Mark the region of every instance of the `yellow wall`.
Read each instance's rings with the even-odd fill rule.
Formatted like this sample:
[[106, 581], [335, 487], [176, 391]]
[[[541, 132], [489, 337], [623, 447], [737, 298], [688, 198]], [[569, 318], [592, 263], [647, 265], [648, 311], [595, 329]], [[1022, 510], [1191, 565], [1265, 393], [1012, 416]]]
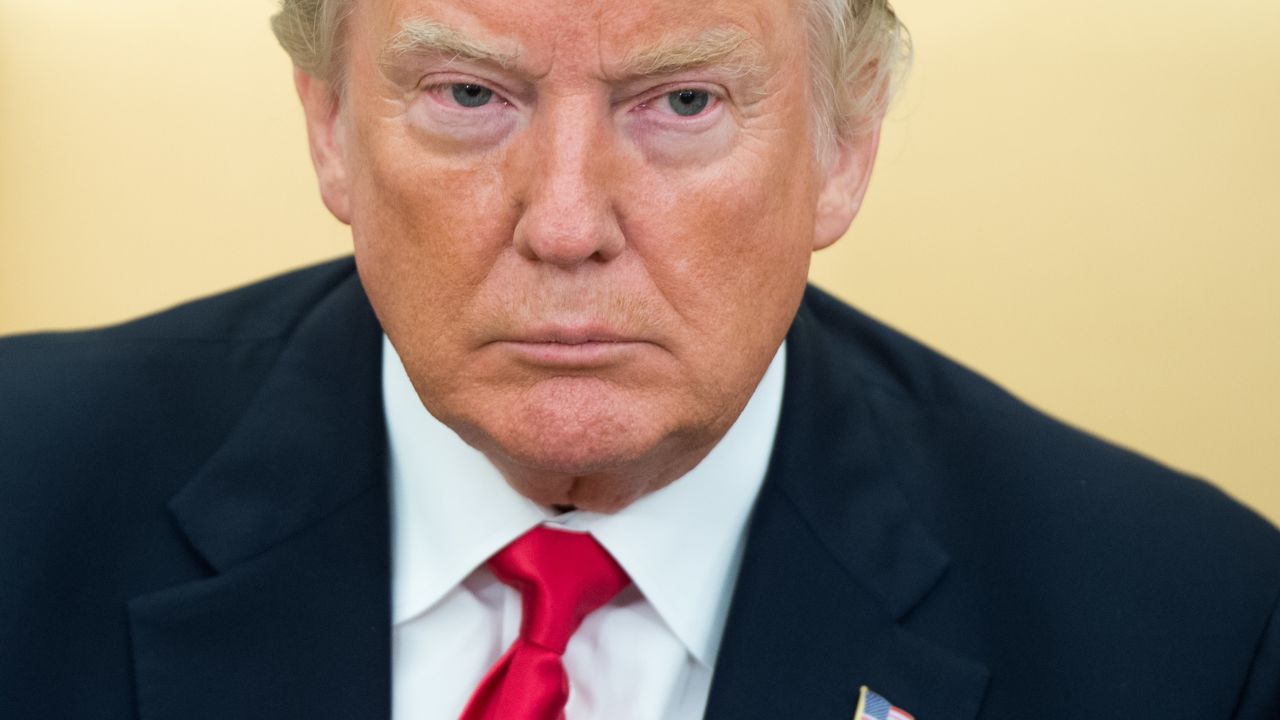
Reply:
[[[915, 73], [887, 125], [880, 165], [866, 208], [847, 240], [817, 258], [813, 278], [853, 302], [998, 379], [1032, 402], [1093, 431], [1205, 476], [1274, 519], [1280, 519], [1280, 110], [1280, 8], [1276, 0], [1143, 0], [1067, 3], [1032, 0], [898, 0], [919, 46]], [[103, 323], [346, 251], [345, 230], [327, 217], [316, 195], [286, 61], [266, 28], [272, 0], [0, 0], [0, 332]]]

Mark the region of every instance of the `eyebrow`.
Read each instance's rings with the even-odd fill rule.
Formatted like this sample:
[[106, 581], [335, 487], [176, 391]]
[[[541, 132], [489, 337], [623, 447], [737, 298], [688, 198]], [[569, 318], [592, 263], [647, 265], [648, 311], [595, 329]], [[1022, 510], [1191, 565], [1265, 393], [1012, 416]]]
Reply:
[[[723, 65], [734, 75], [740, 77], [758, 74], [763, 71], [762, 48], [749, 34], [738, 28], [713, 28], [692, 36], [668, 36], [647, 47], [634, 50], [625, 57], [615, 75], [626, 78], [661, 76], [713, 65]], [[385, 45], [381, 59], [383, 64], [392, 64], [398, 58], [406, 55], [437, 54], [449, 56], [451, 60], [487, 62], [509, 70], [517, 66], [519, 53], [505, 51], [469, 37], [456, 29], [431, 19], [414, 18], [403, 21], [399, 30]]]
[[381, 56], [382, 64], [389, 64], [401, 56], [421, 54], [438, 54], [450, 56], [450, 60], [461, 60], [492, 63], [506, 69], [514, 68], [519, 56], [513, 52], [507, 52], [470, 38], [457, 30], [441, 23], [423, 18], [403, 20], [400, 30], [387, 41]]
[[622, 63], [622, 75], [639, 77], [669, 75], [683, 71], [713, 65], [723, 65], [736, 75], [743, 76], [760, 73], [763, 69], [762, 50], [749, 34], [739, 28], [714, 28], [690, 37], [671, 36], [661, 39], [654, 45], [631, 52]]

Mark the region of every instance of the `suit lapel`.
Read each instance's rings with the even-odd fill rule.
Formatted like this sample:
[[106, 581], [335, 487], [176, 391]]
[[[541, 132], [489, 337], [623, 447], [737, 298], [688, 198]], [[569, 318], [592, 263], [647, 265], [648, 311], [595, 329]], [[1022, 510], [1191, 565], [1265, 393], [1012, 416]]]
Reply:
[[744, 556], [716, 666], [706, 716], [709, 720], [794, 717], [816, 720], [850, 720], [855, 710], [860, 686], [865, 685], [917, 717], [930, 720], [970, 720], [977, 715], [989, 673], [980, 663], [958, 656], [907, 630], [900, 622], [937, 584], [948, 566], [948, 556], [911, 513], [881, 455], [877, 426], [864, 388], [807, 308], [803, 306], [788, 337], [788, 368], [782, 418], [768, 474], [752, 518]]
[[187, 540], [216, 573], [212, 577], [133, 599], [129, 605], [140, 714], [143, 720], [307, 717], [384, 718], [389, 715], [390, 659], [389, 540], [384, 431], [380, 394], [380, 329], [354, 275], [322, 300], [298, 325], [261, 390], [233, 432], [196, 477], [168, 505]]

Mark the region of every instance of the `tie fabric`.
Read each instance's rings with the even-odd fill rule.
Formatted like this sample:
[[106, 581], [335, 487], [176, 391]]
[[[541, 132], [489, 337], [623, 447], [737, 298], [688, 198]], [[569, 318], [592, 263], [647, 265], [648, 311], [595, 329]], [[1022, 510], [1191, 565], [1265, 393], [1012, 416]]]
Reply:
[[537, 526], [494, 555], [487, 564], [498, 579], [521, 592], [522, 616], [519, 637], [484, 677], [461, 714], [461, 720], [562, 720], [569, 695], [569, 681], [561, 659], [570, 638], [587, 615], [607, 603], [630, 582], [624, 570], [591, 535]]

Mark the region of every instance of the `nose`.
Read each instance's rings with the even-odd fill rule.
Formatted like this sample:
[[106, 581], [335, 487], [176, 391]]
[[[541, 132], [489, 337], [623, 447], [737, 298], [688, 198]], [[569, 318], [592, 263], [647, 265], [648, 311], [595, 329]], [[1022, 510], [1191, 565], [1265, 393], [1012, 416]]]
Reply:
[[625, 246], [625, 239], [611, 195], [610, 142], [607, 122], [585, 110], [582, 103], [563, 97], [562, 102], [534, 120], [529, 130], [532, 135], [525, 147], [526, 182], [520, 197], [521, 213], [514, 232], [514, 244], [518, 253], [528, 259], [568, 269], [590, 262], [606, 262], [620, 255]]

